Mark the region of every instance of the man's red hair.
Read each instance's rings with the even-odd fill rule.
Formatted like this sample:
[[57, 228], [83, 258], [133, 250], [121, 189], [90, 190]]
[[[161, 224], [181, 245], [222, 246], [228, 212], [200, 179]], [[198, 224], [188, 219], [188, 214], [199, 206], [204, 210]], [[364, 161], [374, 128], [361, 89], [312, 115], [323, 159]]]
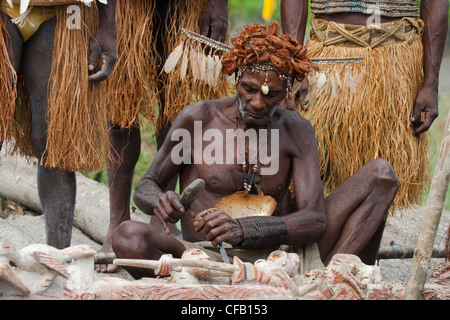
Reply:
[[277, 31], [279, 26], [278, 22], [274, 22], [268, 28], [263, 24], [252, 24], [245, 26], [238, 36], [231, 39], [232, 45], [232, 49], [222, 57], [222, 65], [223, 71], [229, 75], [235, 73], [238, 68], [248, 66], [254, 63], [273, 65], [279, 72], [292, 76], [301, 82], [312, 66], [312, 62], [306, 55], [306, 49], [288, 34], [279, 34]]

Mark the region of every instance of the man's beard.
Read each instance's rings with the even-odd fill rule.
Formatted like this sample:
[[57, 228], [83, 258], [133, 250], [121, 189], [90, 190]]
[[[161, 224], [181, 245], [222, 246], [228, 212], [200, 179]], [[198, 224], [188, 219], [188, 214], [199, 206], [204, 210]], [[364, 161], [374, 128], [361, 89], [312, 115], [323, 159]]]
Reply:
[[246, 123], [260, 126], [268, 124], [268, 123], [272, 117], [279, 105], [280, 105], [281, 101], [274, 105], [271, 110], [268, 114], [257, 119], [253, 118], [251, 119], [246, 115], [249, 113], [245, 108], [246, 104], [244, 98], [238, 93], [237, 92], [238, 105], [238, 109], [241, 117]]

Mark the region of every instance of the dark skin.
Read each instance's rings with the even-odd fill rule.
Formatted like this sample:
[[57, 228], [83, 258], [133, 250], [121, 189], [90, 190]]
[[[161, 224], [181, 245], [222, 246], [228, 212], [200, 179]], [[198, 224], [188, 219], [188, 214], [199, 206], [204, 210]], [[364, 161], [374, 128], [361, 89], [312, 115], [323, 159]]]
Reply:
[[[22, 36], [16, 26], [7, 17], [6, 24], [8, 34], [11, 40], [11, 45], [9, 49], [10, 59], [14, 66], [16, 73], [22, 72], [25, 80], [25, 84], [30, 98], [32, 111], [32, 146], [37, 158], [41, 158], [46, 149], [46, 141], [47, 125], [46, 116], [48, 108], [47, 95], [47, 86], [52, 64], [52, 53], [55, 24], [54, 18], [43, 23], [39, 29], [28, 41], [24, 43]], [[60, 249], [70, 246], [75, 204], [76, 184], [75, 173], [58, 168], [51, 168], [45, 167], [38, 163], [37, 179], [38, 191], [46, 222], [47, 244]], [[98, 31], [94, 34], [90, 43], [90, 52], [89, 61], [86, 61], [86, 67], [93, 71], [96, 67], [98, 59], [103, 57], [103, 66], [90, 75], [90, 80], [94, 83], [104, 80], [109, 76], [116, 59], [114, 10], [115, 6], [115, 0], [108, 0], [107, 6], [98, 2], [99, 14], [99, 24]]]
[[[100, 250], [102, 252], [112, 252], [111, 239], [112, 233], [122, 222], [130, 219], [130, 206], [132, 182], [135, 166], [139, 158], [141, 147], [141, 136], [140, 129], [136, 127], [124, 130], [116, 126], [111, 126], [109, 133], [111, 148], [121, 156], [121, 162], [108, 162], [108, 174], [110, 201], [110, 223], [104, 244]], [[223, 42], [225, 38], [228, 26], [228, 4], [227, 0], [210, 0], [208, 3], [202, 18], [201, 34]], [[156, 47], [164, 62], [167, 55], [165, 40], [160, 34], [156, 42]], [[117, 266], [110, 264], [95, 265], [96, 271], [101, 272], [116, 272]], [[163, 142], [169, 128], [164, 127], [159, 130], [157, 138], [158, 149]], [[165, 16], [165, 10], [168, 2], [159, 1], [157, 5], [157, 10], [160, 16]], [[164, 107], [164, 94], [160, 96], [161, 104], [161, 111]], [[159, 69], [158, 74], [161, 74], [161, 81], [164, 81], [164, 76]], [[158, 220], [152, 219], [154, 224], [158, 224]], [[171, 224], [171, 229], [175, 232], [176, 228]], [[169, 188], [175, 188], [172, 184]]]
[[[277, 72], [269, 71], [269, 95], [263, 95], [260, 89], [265, 79], [265, 72], [253, 73], [245, 71], [236, 89], [245, 102], [244, 112], [240, 114], [240, 129], [261, 128], [261, 123], [271, 129], [279, 129], [279, 150], [272, 150], [279, 153], [279, 170], [273, 175], [260, 177], [263, 194], [273, 196], [279, 204], [273, 214], [281, 217], [288, 227], [286, 244], [298, 246], [314, 242], [318, 243], [322, 260], [327, 263], [336, 252], [357, 254], [367, 263], [374, 263], [384, 226], [385, 215], [398, 190], [398, 182], [390, 165], [382, 159], [374, 160], [363, 168], [325, 199], [318, 169], [318, 152], [313, 129], [309, 122], [293, 111], [278, 108], [270, 118], [271, 109], [283, 100], [286, 94], [285, 80], [279, 80]], [[237, 191], [231, 172], [235, 170], [242, 171], [241, 166], [235, 158], [234, 164], [174, 164], [171, 160], [171, 150], [180, 142], [167, 139], [157, 154], [144, 177], [137, 184], [134, 199], [140, 209], [155, 216], [162, 224], [163, 228], [135, 221], [126, 221], [117, 228], [113, 235], [113, 248], [118, 258], [157, 259], [164, 253], [170, 253], [179, 258], [185, 249], [184, 245], [171, 235], [167, 225], [181, 221], [183, 239], [190, 241], [210, 240], [214, 246], [224, 242], [234, 245], [240, 244], [244, 241], [242, 229], [237, 221], [221, 211], [206, 215], [201, 221], [195, 223], [194, 216], [205, 209], [213, 207], [218, 200]], [[193, 134], [194, 121], [201, 121], [204, 129], [215, 128], [223, 131], [236, 128], [238, 103], [236, 97], [218, 100], [202, 101], [185, 109], [175, 121], [170, 131], [169, 136], [178, 128], [183, 128]], [[205, 181], [205, 189], [188, 209], [183, 207], [174, 191], [164, 191], [167, 183], [175, 174], [180, 174], [180, 187], [182, 191], [194, 179], [201, 178]], [[291, 206], [281, 206], [292, 176], [295, 189], [295, 204]], [[135, 277], [152, 276], [148, 270], [128, 269]]]
[[[424, 75], [424, 81], [422, 87], [418, 92], [411, 116], [411, 123], [414, 129], [414, 134], [419, 135], [428, 130], [438, 115], [438, 86], [439, 72], [444, 50], [448, 27], [448, 20], [449, 0], [428, 0], [426, 1], [421, 1], [420, 11], [421, 17], [425, 24], [423, 36], [424, 58], [424, 63], [423, 67]], [[305, 34], [308, 10], [308, 0], [281, 0], [281, 23], [283, 32], [291, 35], [303, 45]], [[359, 25], [366, 25], [369, 16], [359, 13], [336, 13], [334, 14], [321, 14], [315, 17], [326, 20], [341, 23]], [[389, 18], [381, 16], [379, 21], [382, 23], [398, 20], [398, 18]]]
[[[88, 68], [91, 73], [89, 77], [92, 83], [97, 83], [106, 80], [111, 73], [117, 58], [117, 51], [115, 39], [115, 14], [116, 0], [108, 0], [106, 6], [97, 1], [99, 18], [99, 26], [94, 36], [90, 40], [90, 55], [88, 61]], [[101, 58], [103, 63], [99, 70], [96, 70], [99, 58]]]

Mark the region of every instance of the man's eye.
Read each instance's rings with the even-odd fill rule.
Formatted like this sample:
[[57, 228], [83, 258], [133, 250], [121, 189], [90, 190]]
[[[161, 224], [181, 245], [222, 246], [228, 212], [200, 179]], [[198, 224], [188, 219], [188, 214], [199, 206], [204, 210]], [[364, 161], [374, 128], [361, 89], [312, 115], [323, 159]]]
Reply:
[[269, 91], [268, 96], [271, 98], [277, 97], [278, 96], [280, 92], [278, 91]]
[[245, 91], [247, 91], [249, 93], [254, 93], [256, 90], [254, 88], [247, 85], [242, 86], [244, 87]]

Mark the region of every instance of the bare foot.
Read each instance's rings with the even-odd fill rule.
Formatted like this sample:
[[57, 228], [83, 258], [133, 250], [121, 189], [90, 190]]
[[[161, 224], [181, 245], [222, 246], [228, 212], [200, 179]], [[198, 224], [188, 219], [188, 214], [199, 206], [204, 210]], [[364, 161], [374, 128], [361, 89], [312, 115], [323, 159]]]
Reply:
[[[103, 264], [95, 264], [94, 266], [94, 270], [99, 273], [114, 273], [118, 270], [118, 266], [113, 264], [111, 260], [111, 263]], [[113, 253], [110, 236], [105, 242], [98, 252], [101, 253]]]

